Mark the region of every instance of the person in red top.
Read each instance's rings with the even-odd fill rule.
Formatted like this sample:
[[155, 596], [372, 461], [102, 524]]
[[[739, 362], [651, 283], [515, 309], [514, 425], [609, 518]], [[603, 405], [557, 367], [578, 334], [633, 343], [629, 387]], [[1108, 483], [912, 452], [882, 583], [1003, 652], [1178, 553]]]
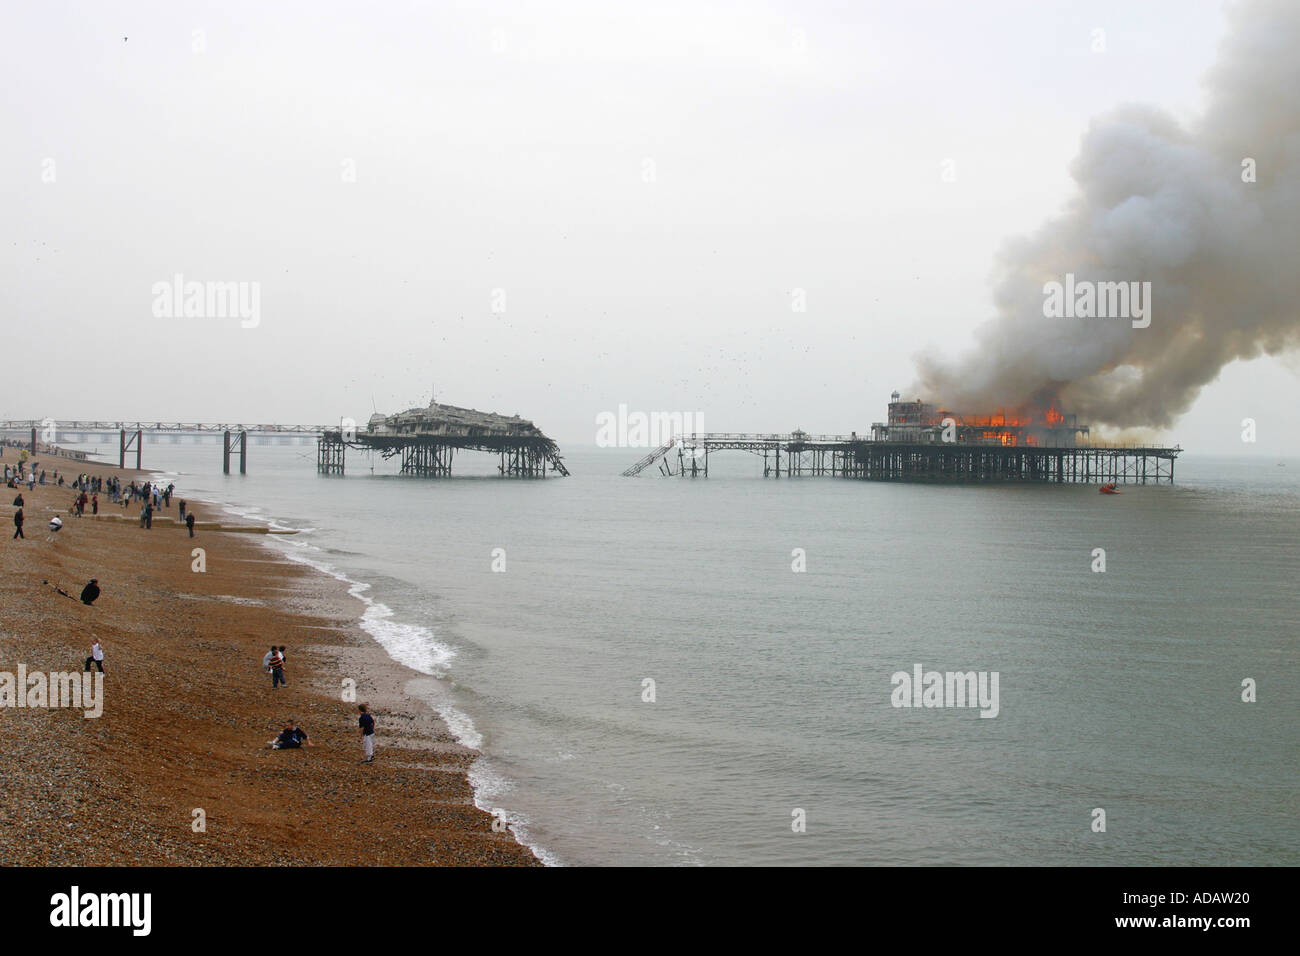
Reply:
[[273, 689], [278, 689], [278, 686], [283, 684], [287, 686], [284, 676], [283, 670], [284, 666], [284, 658], [277, 649], [270, 657], [268, 664], [272, 675]]

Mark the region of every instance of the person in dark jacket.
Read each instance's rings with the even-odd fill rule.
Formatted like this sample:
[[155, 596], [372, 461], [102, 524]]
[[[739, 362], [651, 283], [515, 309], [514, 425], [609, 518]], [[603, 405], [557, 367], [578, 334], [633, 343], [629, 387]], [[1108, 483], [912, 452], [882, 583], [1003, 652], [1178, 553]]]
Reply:
[[95, 601], [99, 597], [101, 592], [96, 579], [91, 579], [88, 584], [84, 587], [80, 597], [82, 603], [88, 606], [93, 605]]
[[195, 518], [194, 514], [191, 512], [185, 516], [185, 523], [189, 533], [189, 537], [194, 537], [194, 530]]
[[306, 732], [297, 726], [295, 721], [291, 720], [286, 723], [285, 728], [272, 743], [273, 749], [295, 749], [305, 745], [309, 747], [314, 746], [310, 741]]
[[25, 540], [25, 536], [23, 532], [24, 516], [21, 506], [15, 513], [13, 519], [16, 528], [14, 536], [14, 539], [21, 538]]

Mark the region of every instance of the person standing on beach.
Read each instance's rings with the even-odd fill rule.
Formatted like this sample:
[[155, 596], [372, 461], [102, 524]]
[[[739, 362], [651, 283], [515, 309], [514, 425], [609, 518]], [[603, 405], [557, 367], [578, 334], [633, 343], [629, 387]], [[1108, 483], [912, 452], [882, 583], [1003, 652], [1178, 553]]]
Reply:
[[152, 528], [153, 505], [147, 502], [144, 511], [145, 528], [150, 529]]
[[15, 507], [22, 508], [25, 503], [21, 493], [13, 500], [13, 504]]
[[374, 732], [375, 724], [373, 716], [368, 711], [368, 706], [363, 703], [358, 705], [360, 713], [359, 722], [362, 738], [364, 758], [363, 763], [373, 762], [374, 756]]
[[104, 657], [102, 645], [98, 638], [95, 638], [92, 645], [91, 654], [85, 661], [84, 671], [90, 672], [92, 662], [96, 664], [100, 673], [104, 673], [103, 664]]
[[97, 516], [98, 512], [98, 494], [92, 496], [92, 514]]
[[193, 538], [194, 536], [195, 515], [191, 512], [185, 516], [185, 523], [189, 533], [189, 537]]
[[273, 689], [278, 689], [278, 686], [283, 685], [287, 686], [284, 676], [283, 670], [284, 666], [284, 658], [273, 647], [273, 653], [268, 663], [272, 678]]
[[186, 502], [183, 498], [179, 502], [179, 516], [182, 521], [186, 520]]
[[13, 539], [17, 539], [21, 538], [25, 540], [25, 536], [23, 532], [24, 516], [21, 506], [15, 513], [13, 519], [16, 529]]

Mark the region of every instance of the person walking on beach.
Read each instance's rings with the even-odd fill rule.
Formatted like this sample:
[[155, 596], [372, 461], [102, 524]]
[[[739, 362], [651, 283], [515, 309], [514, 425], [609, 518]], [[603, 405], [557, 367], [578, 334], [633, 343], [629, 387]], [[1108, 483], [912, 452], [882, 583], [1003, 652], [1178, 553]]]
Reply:
[[367, 704], [363, 703], [357, 706], [360, 713], [359, 722], [362, 738], [364, 758], [363, 763], [373, 762], [374, 756], [374, 734], [375, 722], [373, 716], [369, 713]]
[[97, 666], [100, 673], [104, 673], [103, 664], [104, 655], [102, 645], [98, 638], [95, 638], [92, 645], [90, 656], [86, 658], [85, 663], [84, 670], [90, 672], [92, 662]]
[[185, 523], [189, 533], [189, 537], [194, 538], [194, 530], [195, 518], [192, 512], [185, 516]]
[[98, 494], [92, 496], [92, 514], [97, 516], [98, 512]]
[[284, 658], [273, 648], [274, 652], [270, 658], [268, 663], [272, 678], [273, 689], [278, 689], [278, 686], [283, 685], [287, 686], [284, 676]]
[[13, 519], [16, 529], [13, 538], [17, 539], [21, 538], [25, 540], [25, 536], [23, 532], [24, 516], [21, 506], [15, 513]]

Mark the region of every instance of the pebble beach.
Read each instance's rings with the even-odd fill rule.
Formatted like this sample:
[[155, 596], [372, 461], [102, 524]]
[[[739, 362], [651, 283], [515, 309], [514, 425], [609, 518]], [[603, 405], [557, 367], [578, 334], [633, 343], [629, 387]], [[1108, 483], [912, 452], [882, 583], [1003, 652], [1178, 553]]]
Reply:
[[[338, 580], [282, 557], [261, 543], [268, 529], [237, 522], [194, 500], [195, 538], [178, 522], [177, 499], [155, 515], [151, 529], [140, 528], [138, 504], [124, 509], [101, 494], [98, 516], [74, 517], [68, 508], [76, 492], [49, 483], [55, 468], [70, 482], [80, 472], [142, 483], [150, 473], [38, 454], [48, 484], [23, 489], [26, 540], [12, 540], [15, 489], [3, 488], [6, 537], [0, 551], [0, 672], [80, 672], [96, 637], [104, 647], [103, 712], [94, 719], [73, 708], [0, 706], [4, 783], [0, 790], [0, 865], [540, 865], [534, 854], [475, 805], [467, 773], [478, 753], [458, 743], [430, 707], [402, 691], [417, 674], [396, 663], [357, 625], [362, 606]], [[356, 703], [367, 702], [377, 719], [376, 760], [363, 765]], [[268, 744], [290, 718], [307, 731], [314, 747], [275, 751]], [[261, 659], [272, 643], [287, 646], [286, 686], [274, 690]], [[75, 599], [89, 579], [97, 578], [103, 593], [92, 607]], [[55, 513], [65, 522], [58, 534], [47, 529]], [[6, 447], [3, 461], [16, 464], [17, 451]]]

